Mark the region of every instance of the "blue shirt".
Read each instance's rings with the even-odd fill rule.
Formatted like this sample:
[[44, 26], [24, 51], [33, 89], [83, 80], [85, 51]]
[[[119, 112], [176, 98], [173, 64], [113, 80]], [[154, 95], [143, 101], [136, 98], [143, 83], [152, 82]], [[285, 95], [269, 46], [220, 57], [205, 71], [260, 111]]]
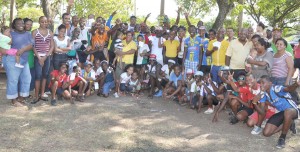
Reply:
[[200, 52], [201, 38], [196, 36], [195, 37], [194, 39], [190, 37], [186, 39], [184, 43], [187, 48], [186, 60], [188, 60], [194, 62], [199, 62], [199, 54]]
[[169, 78], [170, 82], [173, 82], [176, 88], [178, 86], [177, 82], [178, 84], [178, 80], [182, 80], [182, 75], [180, 74], [179, 76], [175, 76], [177, 75], [173, 72], [171, 73]]
[[[294, 102], [294, 101], [286, 99], [287, 98], [290, 98], [292, 98], [291, 97], [290, 93], [284, 91], [284, 88], [286, 87], [277, 85], [276, 86], [272, 86], [270, 90], [270, 96], [265, 92], [260, 100], [260, 102], [264, 103], [264, 102], [268, 101], [279, 111], [283, 111], [289, 108], [293, 108], [297, 109], [297, 105]], [[287, 97], [286, 98], [282, 98], [279, 96], [285, 97]]]
[[106, 27], [107, 25], [110, 29], [111, 27], [111, 22], [113, 18], [113, 16], [110, 16], [106, 23]]
[[203, 52], [202, 65], [208, 65], [212, 64], [207, 62], [209, 61], [206, 59], [208, 59], [206, 55], [206, 53], [208, 46], [209, 40], [205, 38], [206, 39], [202, 39], [201, 37], [201, 44], [203, 47]]
[[[21, 49], [31, 44], [32, 46], [34, 43], [34, 41], [31, 34], [28, 32], [21, 33], [13, 31], [12, 30], [11, 35], [12, 41], [11, 48], [17, 49], [19, 52], [19, 49]], [[23, 60], [27, 62], [28, 61], [28, 57], [29, 51], [25, 51], [21, 56], [22, 60]]]

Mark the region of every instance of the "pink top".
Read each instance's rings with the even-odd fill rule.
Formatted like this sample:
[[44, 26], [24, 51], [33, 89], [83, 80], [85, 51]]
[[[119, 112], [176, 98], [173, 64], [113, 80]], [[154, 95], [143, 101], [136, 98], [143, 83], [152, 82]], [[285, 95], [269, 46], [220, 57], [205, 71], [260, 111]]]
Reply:
[[298, 58], [299, 60], [300, 56], [300, 45], [294, 47], [294, 52], [295, 58]]
[[35, 37], [35, 48], [38, 53], [39, 56], [47, 56], [45, 55], [49, 52], [50, 48], [50, 43], [52, 38], [48, 29], [48, 33], [46, 37], [45, 37], [41, 34], [40, 33], [38, 29], [37, 28], [37, 33]]
[[281, 57], [277, 58], [274, 57], [273, 67], [271, 73], [272, 73], [272, 77], [280, 78], [287, 77], [288, 73], [288, 68], [287, 64], [285, 60], [287, 57], [292, 56], [289, 52], [286, 51]]

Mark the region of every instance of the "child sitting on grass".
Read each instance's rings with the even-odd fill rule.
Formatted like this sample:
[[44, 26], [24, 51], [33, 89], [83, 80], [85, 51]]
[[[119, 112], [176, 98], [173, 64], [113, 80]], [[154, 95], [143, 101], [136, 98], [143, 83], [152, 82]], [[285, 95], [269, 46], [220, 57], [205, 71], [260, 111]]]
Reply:
[[131, 78], [132, 72], [133, 74], [134, 69], [133, 65], [128, 65], [125, 69], [126, 72], [122, 73], [120, 76], [120, 84], [118, 88], [118, 90], [119, 94], [124, 96], [126, 92], [130, 92], [132, 91], [130, 87], [129, 88], [128, 83]]

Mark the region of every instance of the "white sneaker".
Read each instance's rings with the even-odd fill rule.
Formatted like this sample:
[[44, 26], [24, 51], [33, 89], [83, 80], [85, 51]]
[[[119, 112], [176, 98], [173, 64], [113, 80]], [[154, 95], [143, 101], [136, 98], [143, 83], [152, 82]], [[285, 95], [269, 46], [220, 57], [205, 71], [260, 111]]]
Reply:
[[117, 98], [119, 98], [119, 96], [117, 92], [115, 94], [114, 92], [114, 97]]
[[15, 67], [21, 68], [24, 68], [24, 66], [19, 63], [17, 63], [16, 62]]
[[251, 132], [252, 135], [258, 135], [262, 132], [262, 128], [255, 125]]
[[48, 91], [43, 94], [49, 95], [52, 93], [49, 91]]
[[211, 108], [209, 108], [203, 113], [207, 114], [211, 114], [215, 111]]
[[45, 92], [43, 95], [40, 96], [43, 98], [48, 98], [48, 96]]

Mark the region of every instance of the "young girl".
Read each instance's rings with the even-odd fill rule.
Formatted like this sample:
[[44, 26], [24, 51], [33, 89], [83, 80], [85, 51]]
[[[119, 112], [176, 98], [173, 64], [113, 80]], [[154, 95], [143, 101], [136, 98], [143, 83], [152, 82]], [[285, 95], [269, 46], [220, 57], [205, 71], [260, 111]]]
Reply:
[[[101, 62], [101, 66], [103, 70], [103, 73], [102, 71], [101, 78], [102, 76], [104, 80], [103, 82], [103, 86], [102, 93], [103, 97], [107, 98], [109, 96], [110, 90], [114, 88], [115, 86], [115, 74], [112, 68], [110, 66], [109, 68], [108, 62], [104, 60], [104, 61]], [[117, 89], [114, 95], [117, 99], [119, 97], [117, 93]]]
[[120, 84], [118, 90], [119, 94], [125, 95], [124, 94], [125, 90], [126, 92], [130, 92], [132, 91], [130, 87], [127, 84], [131, 78], [132, 72], [133, 74], [134, 69], [133, 65], [129, 65], [129, 67], [128, 65], [125, 71], [127, 72], [122, 73], [120, 77]]
[[130, 91], [131, 89], [132, 96], [137, 97], [138, 99], [140, 88], [141, 90], [141, 84], [139, 78], [137, 70], [136, 72], [135, 70], [132, 74], [132, 75], [127, 85], [129, 89]]
[[[114, 46], [115, 48], [115, 52], [118, 50], [122, 51], [123, 49], [123, 42], [122, 44], [123, 33], [119, 31], [117, 33], [117, 40], [116, 38]], [[114, 60], [113, 61], [113, 66], [117, 67], [116, 66], [116, 63], [118, 58], [119, 58], [119, 62], [118, 63], [121, 69], [123, 69], [122, 58], [122, 56], [115, 56]]]
[[[17, 51], [17, 49], [15, 49], [11, 48], [11, 41], [10, 28], [8, 26], [4, 26], [1, 28], [0, 41], [0, 47], [6, 50], [7, 50], [6, 53], [7, 55], [16, 56], [15, 59], [16, 57], [16, 62], [15, 66], [19, 68], [24, 68], [24, 66], [20, 64], [20, 56], [16, 55]], [[1, 52], [0, 54], [1, 56]]]
[[186, 80], [184, 82], [185, 87], [186, 85], [186, 89], [184, 90], [182, 90], [184, 95], [179, 101], [179, 104], [183, 106], [187, 104], [188, 100], [188, 96], [190, 92], [191, 88], [191, 85], [195, 82], [193, 72], [191, 69], [188, 69], [186, 75]]

